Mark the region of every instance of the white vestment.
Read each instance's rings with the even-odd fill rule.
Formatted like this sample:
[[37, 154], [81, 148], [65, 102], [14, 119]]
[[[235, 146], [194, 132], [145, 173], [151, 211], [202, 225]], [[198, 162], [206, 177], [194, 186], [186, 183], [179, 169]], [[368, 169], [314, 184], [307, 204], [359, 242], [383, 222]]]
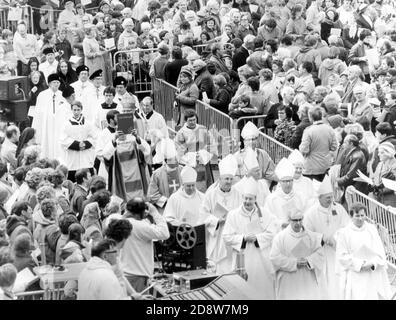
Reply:
[[[370, 223], [364, 222], [363, 226], [359, 228], [352, 223], [345, 227], [339, 230], [337, 239], [336, 256], [336, 271], [340, 273], [341, 285], [340, 283], [342, 299], [351, 300], [379, 300], [391, 298], [391, 293], [387, 270], [387, 263], [384, 248], [376, 227]], [[376, 270], [360, 271], [364, 260], [373, 262]]]
[[[92, 124], [85, 120], [83, 124], [77, 124], [77, 122], [72, 120], [67, 122], [63, 131], [61, 139], [61, 144], [65, 151], [65, 156], [64, 160], [65, 164], [70, 171], [77, 170], [84, 168], [93, 168], [95, 157], [95, 132]], [[79, 142], [88, 141], [92, 146], [84, 150], [75, 150], [70, 148], [75, 141]]]
[[32, 126], [36, 131], [36, 142], [41, 145], [41, 156], [60, 160], [64, 159], [64, 151], [61, 146], [60, 139], [65, 122], [70, 118], [71, 114], [70, 106], [62, 96], [62, 92], [58, 90], [55, 94], [51, 89], [46, 89], [38, 95]]
[[52, 74], [57, 73], [58, 62], [57, 60], [53, 60], [55, 61], [51, 64], [47, 61], [44, 62], [39, 65], [39, 71], [43, 72], [45, 79], [46, 84], [48, 80], [48, 76]]
[[[308, 230], [303, 230], [298, 233], [294, 232], [289, 224], [289, 226], [277, 234], [273, 240], [270, 257], [276, 272], [276, 299], [281, 300], [310, 300], [321, 299], [320, 288], [318, 281], [324, 264], [324, 255], [321, 243], [322, 235]], [[301, 268], [296, 267], [298, 258], [306, 258], [309, 265]]]
[[288, 218], [290, 214], [296, 210], [304, 213], [306, 208], [304, 202], [299, 195], [292, 190], [289, 194], [285, 194], [281, 188], [278, 188], [266, 198], [264, 209], [266, 211], [268, 211], [275, 215], [282, 223], [288, 223]]
[[[303, 223], [307, 229], [324, 235], [324, 239], [332, 238], [336, 239], [338, 230], [346, 226], [350, 221], [349, 215], [348, 215], [343, 206], [337, 203], [332, 204], [329, 208], [324, 208], [319, 203], [308, 209], [305, 215]], [[335, 271], [336, 255], [335, 246], [331, 246], [327, 244], [324, 244], [325, 263], [321, 279], [320, 280], [321, 289], [323, 293], [323, 299], [340, 299], [340, 294], [339, 284], [340, 280]]]
[[223, 238], [227, 246], [232, 247], [233, 259], [233, 269], [237, 268], [236, 261], [237, 253], [241, 251], [241, 247], [243, 242], [244, 236], [250, 234], [255, 234], [257, 238], [257, 244], [253, 243], [246, 243], [246, 248], [244, 249], [245, 267], [248, 277], [247, 282], [260, 293], [259, 299], [271, 300], [275, 299], [275, 280], [273, 267], [269, 257], [272, 241], [274, 237], [280, 228], [279, 222], [277, 218], [268, 212], [261, 211], [263, 216], [259, 218], [257, 207], [250, 213], [242, 206], [229, 212], [224, 228], [223, 234]]
[[[314, 205], [318, 203], [317, 198], [312, 181], [312, 180], [308, 178], [301, 175], [299, 179], [294, 179], [293, 182], [293, 191], [300, 196], [301, 199], [303, 200], [304, 206], [307, 209], [311, 208]], [[281, 188], [279, 184], [276, 186], [276, 190]]]
[[167, 221], [174, 221], [178, 223], [186, 223], [191, 225], [196, 226], [203, 223], [203, 219], [201, 217], [199, 209], [202, 203], [204, 196], [204, 194], [197, 190], [194, 194], [190, 196], [185, 193], [181, 187], [179, 190], [172, 194], [169, 198], [166, 205], [163, 215]]
[[79, 80], [70, 85], [75, 89], [75, 99], [81, 102], [83, 106], [83, 112], [87, 121], [94, 123], [96, 114], [97, 114], [99, 107], [96, 100], [96, 90], [94, 86], [91, 81], [82, 82]]
[[220, 190], [219, 184], [215, 186], [212, 186], [206, 191], [201, 208], [201, 216], [205, 219], [206, 231], [206, 250], [207, 258], [217, 264], [217, 273], [228, 273], [232, 271], [232, 254], [231, 249], [226, 247], [222, 237], [224, 226], [218, 226], [219, 217], [225, 211], [229, 212], [229, 211], [238, 207], [242, 202], [241, 196], [233, 186], [230, 191], [226, 193]]

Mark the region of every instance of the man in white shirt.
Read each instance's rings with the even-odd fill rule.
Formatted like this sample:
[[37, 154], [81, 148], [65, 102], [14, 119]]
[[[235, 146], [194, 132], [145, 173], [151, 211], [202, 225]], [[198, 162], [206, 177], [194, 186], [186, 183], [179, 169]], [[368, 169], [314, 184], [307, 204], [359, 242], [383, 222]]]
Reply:
[[149, 141], [153, 140], [151, 136], [152, 130], [157, 129], [162, 133], [164, 138], [169, 138], [168, 129], [164, 117], [159, 113], [153, 110], [153, 99], [148, 96], [143, 99], [141, 105], [145, 118], [145, 129], [146, 133], [145, 140]]
[[186, 223], [190, 225], [195, 226], [202, 224], [203, 220], [200, 215], [199, 210], [203, 200], [204, 194], [196, 189], [197, 172], [191, 167], [185, 166], [181, 171], [182, 187], [175, 193], [169, 197], [164, 213], [166, 220], [177, 225], [181, 223]]
[[132, 225], [133, 232], [129, 238], [127, 239], [121, 252], [121, 264], [125, 276], [132, 286], [137, 292], [141, 292], [147, 287], [149, 277], [153, 276], [154, 268], [154, 263], [153, 240], [165, 240], [169, 238], [169, 230], [165, 218], [160, 215], [153, 205], [146, 203], [141, 197], [139, 197], [129, 200], [126, 206], [126, 212], [124, 216]]
[[79, 78], [80, 79], [70, 85], [75, 89], [75, 98], [83, 104], [86, 120], [93, 123], [98, 109], [98, 105], [94, 104], [92, 100], [95, 94], [95, 88], [93, 84], [89, 80], [89, 69], [86, 65], [82, 65], [76, 68], [76, 72]]
[[58, 73], [57, 72], [58, 62], [55, 58], [55, 52], [53, 47], [48, 47], [43, 50], [43, 53], [46, 57], [46, 61], [40, 64], [39, 67], [39, 71], [42, 71], [45, 77], [46, 80], [50, 74]]

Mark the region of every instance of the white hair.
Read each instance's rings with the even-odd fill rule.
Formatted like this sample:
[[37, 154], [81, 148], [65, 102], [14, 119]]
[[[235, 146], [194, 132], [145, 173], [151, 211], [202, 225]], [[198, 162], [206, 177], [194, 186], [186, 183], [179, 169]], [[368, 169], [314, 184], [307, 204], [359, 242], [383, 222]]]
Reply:
[[151, 26], [149, 22], [142, 22], [141, 24], [141, 28], [142, 30], [146, 28], [149, 28], [150, 30]]
[[245, 36], [243, 40], [244, 44], [246, 45], [246, 44], [254, 42], [255, 38], [255, 36], [250, 34], [249, 34]]

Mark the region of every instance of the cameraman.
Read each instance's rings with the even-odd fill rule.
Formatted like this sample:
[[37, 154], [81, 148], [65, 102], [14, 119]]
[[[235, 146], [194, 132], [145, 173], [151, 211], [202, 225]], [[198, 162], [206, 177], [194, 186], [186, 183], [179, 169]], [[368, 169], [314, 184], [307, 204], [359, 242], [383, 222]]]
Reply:
[[141, 292], [147, 287], [148, 283], [149, 277], [153, 275], [154, 269], [154, 263], [153, 240], [165, 240], [169, 238], [169, 230], [165, 219], [161, 216], [153, 205], [145, 201], [140, 197], [135, 197], [127, 202], [124, 218], [128, 220], [132, 225], [133, 231], [126, 241], [121, 253], [121, 265], [126, 278], [137, 292]]

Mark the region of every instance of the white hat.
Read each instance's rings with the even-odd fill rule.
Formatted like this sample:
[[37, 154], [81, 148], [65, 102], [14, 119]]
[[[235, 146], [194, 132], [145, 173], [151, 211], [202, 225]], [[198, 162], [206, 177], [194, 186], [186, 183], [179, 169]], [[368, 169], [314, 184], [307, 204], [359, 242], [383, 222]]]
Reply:
[[289, 213], [289, 218], [294, 220], [298, 219], [302, 219], [304, 215], [303, 216], [303, 212], [297, 209], [295, 210], [291, 210]]
[[323, 180], [318, 189], [317, 188], [317, 192], [318, 196], [321, 195], [333, 193], [333, 189], [330, 177], [328, 176], [330, 175], [326, 175]]
[[174, 142], [172, 139], [166, 138], [161, 141], [161, 151], [164, 156], [165, 159], [171, 159], [176, 157], [177, 156], [176, 147]]
[[193, 168], [189, 166], [185, 166], [181, 171], [180, 176], [181, 176], [181, 180], [183, 184], [186, 183], [192, 183], [196, 182], [197, 176], [197, 172]]
[[304, 162], [304, 158], [300, 151], [296, 149], [294, 150], [293, 150], [291, 154], [288, 156], [288, 160], [293, 164], [299, 164], [299, 163], [303, 164]]
[[279, 180], [281, 180], [288, 177], [291, 178], [293, 178], [295, 173], [295, 168], [291, 161], [286, 158], [282, 158], [280, 162], [278, 164], [275, 169], [275, 173], [277, 176]]
[[243, 189], [240, 193], [243, 195], [247, 195], [246, 194], [257, 196], [258, 192], [258, 182], [252, 177], [246, 178], [243, 185], [244, 185]]
[[235, 158], [232, 154], [230, 154], [228, 155], [220, 161], [218, 165], [219, 169], [220, 176], [225, 175], [230, 175], [235, 176], [236, 173], [238, 168], [238, 164], [236, 159]]
[[250, 121], [246, 123], [242, 130], [241, 135], [242, 138], [245, 139], [253, 138], [258, 136], [259, 135], [259, 131], [256, 125], [255, 125]]
[[247, 148], [246, 153], [244, 159], [244, 165], [246, 166], [247, 170], [250, 170], [259, 167], [259, 162], [258, 162], [256, 153], [254, 152], [252, 148], [248, 147], [250, 148]]

